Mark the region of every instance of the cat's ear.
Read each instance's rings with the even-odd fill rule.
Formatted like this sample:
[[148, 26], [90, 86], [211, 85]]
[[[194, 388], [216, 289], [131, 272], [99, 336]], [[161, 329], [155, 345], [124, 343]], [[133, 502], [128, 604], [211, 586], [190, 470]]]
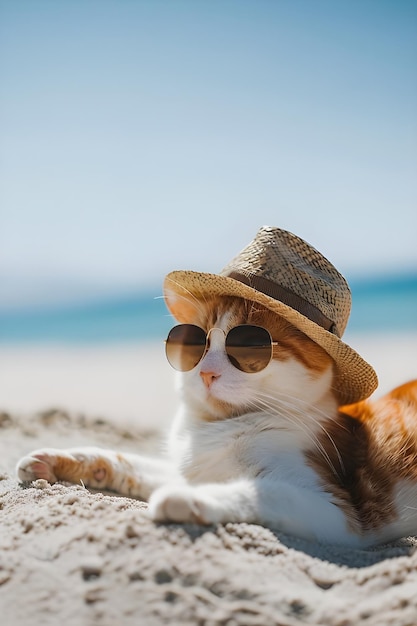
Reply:
[[168, 288], [166, 288], [164, 293], [165, 297], [165, 301], [172, 315], [181, 323], [191, 323], [196, 319], [199, 306], [198, 301], [192, 299], [176, 293]]

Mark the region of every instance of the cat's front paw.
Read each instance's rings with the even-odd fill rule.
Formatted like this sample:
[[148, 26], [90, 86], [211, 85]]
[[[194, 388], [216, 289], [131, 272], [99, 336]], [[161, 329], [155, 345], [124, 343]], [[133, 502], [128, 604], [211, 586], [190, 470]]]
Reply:
[[57, 454], [51, 449], [45, 449], [32, 452], [30, 455], [24, 457], [18, 462], [16, 470], [19, 478], [22, 482], [30, 482], [39, 479], [44, 479], [51, 483], [54, 483], [58, 480], [54, 472], [54, 468], [57, 462]]
[[168, 486], [157, 489], [151, 497], [149, 503], [149, 513], [152, 519], [156, 521], [166, 521], [195, 523], [205, 525], [216, 523], [221, 521], [221, 512], [214, 498], [205, 493], [201, 488], [184, 485], [178, 486]]
[[63, 450], [48, 448], [35, 451], [20, 460], [17, 466], [17, 473], [20, 480], [24, 482], [28, 482], [38, 479], [44, 479], [51, 483], [59, 481], [66, 481], [74, 483], [82, 482], [87, 485], [100, 488], [109, 484], [113, 476], [113, 469], [110, 461], [95, 450], [84, 449], [76, 450]]

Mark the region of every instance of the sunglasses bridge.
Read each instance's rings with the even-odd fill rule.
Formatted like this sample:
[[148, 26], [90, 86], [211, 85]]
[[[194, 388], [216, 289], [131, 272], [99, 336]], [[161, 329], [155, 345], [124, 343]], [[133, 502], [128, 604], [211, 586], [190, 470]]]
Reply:
[[207, 333], [206, 334], [206, 351], [211, 347], [210, 340], [211, 335], [213, 331], [219, 331], [221, 332], [223, 336], [224, 342], [226, 341], [227, 333], [222, 329], [218, 327], [214, 327], [210, 329], [209, 329]]

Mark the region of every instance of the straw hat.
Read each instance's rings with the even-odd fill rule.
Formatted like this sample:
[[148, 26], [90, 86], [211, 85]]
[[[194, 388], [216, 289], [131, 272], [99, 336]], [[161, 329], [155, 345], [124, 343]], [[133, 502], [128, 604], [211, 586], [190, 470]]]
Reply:
[[[341, 404], [348, 404], [367, 398], [375, 389], [378, 383], [376, 374], [372, 367], [341, 339], [347, 324], [351, 307], [351, 293], [346, 280], [324, 256], [302, 239], [287, 231], [278, 228], [265, 226], [261, 228], [255, 237], [218, 275], [191, 271], [173, 271], [166, 276], [164, 289], [184, 297], [190, 294], [198, 298], [217, 296], [237, 296], [260, 304], [286, 319], [324, 349], [334, 360], [337, 373], [336, 384]], [[173, 310], [168, 296], [168, 307]]]

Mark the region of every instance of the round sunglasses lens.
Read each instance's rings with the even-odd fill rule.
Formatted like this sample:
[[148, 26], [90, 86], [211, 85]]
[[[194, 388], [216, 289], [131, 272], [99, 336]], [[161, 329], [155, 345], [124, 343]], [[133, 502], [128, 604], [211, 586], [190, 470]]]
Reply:
[[196, 366], [203, 356], [206, 348], [206, 334], [200, 327], [188, 324], [183, 324], [173, 327], [168, 335], [166, 342], [166, 357], [171, 366], [175, 369], [183, 372], [192, 370]]
[[265, 368], [270, 362], [272, 355], [272, 340], [269, 331], [261, 327], [249, 325], [241, 325], [230, 330], [226, 339], [226, 352], [232, 364], [238, 369], [247, 373], [253, 373], [258, 372]]

